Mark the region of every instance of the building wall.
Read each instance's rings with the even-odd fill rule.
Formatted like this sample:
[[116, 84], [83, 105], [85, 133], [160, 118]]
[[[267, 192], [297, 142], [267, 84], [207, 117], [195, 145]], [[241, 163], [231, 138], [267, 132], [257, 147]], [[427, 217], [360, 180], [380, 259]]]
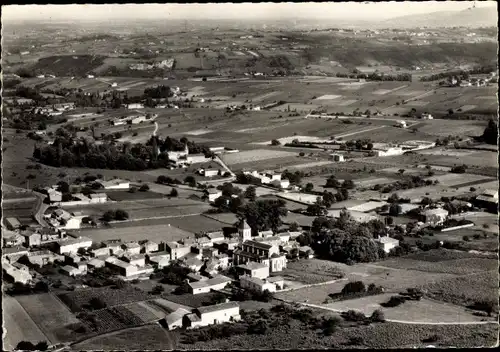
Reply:
[[263, 267], [265, 268], [254, 269], [251, 271], [250, 276], [253, 277], [263, 279], [269, 277], [270, 269], [269, 267]]
[[284, 270], [286, 267], [286, 257], [282, 256], [283, 257], [275, 258], [271, 258], [270, 261], [270, 268], [269, 268], [271, 272], [278, 272]]
[[224, 322], [228, 322], [232, 320], [231, 318], [233, 317], [237, 319], [239, 318], [239, 307], [233, 307], [235, 308], [224, 309], [226, 310], [217, 311], [203, 314], [200, 316], [203, 325], [219, 324]]
[[191, 247], [187, 246], [185, 247], [174, 248], [170, 249], [171, 253], [171, 257], [173, 261], [174, 260], [181, 258], [185, 256], [191, 252]]

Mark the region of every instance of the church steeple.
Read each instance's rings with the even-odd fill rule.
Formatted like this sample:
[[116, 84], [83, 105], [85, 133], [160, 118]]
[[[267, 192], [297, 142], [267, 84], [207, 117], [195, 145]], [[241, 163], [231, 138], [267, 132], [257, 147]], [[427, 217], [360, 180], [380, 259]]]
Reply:
[[247, 222], [244, 220], [242, 220], [239, 225], [238, 230], [239, 237], [239, 241], [242, 243], [248, 240], [251, 240], [251, 229]]

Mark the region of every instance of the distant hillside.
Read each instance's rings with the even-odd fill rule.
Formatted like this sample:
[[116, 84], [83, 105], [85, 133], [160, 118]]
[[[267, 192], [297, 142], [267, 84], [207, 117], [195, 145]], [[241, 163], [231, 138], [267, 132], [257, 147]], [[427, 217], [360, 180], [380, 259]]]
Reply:
[[496, 9], [492, 7], [486, 8], [473, 8], [460, 11], [444, 11], [418, 15], [409, 15], [390, 19], [380, 23], [380, 26], [401, 28], [422, 27], [457, 27], [461, 26], [474, 27], [482, 27], [497, 26], [498, 20], [498, 15]]

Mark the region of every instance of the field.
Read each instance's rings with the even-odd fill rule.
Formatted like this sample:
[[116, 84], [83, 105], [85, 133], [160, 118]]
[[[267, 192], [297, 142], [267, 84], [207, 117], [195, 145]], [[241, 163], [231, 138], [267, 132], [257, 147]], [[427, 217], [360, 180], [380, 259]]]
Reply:
[[71, 330], [67, 327], [81, 323], [68, 308], [58, 299], [49, 293], [41, 294], [20, 296], [16, 298], [36, 324], [44, 333], [52, 344], [71, 341], [80, 336]]
[[175, 334], [167, 330], [156, 324], [154, 324], [120, 331], [97, 336], [74, 345], [74, 348], [81, 350], [109, 350], [113, 349], [124, 350], [169, 350], [174, 348], [175, 344]]
[[389, 293], [335, 302], [323, 305], [325, 307], [340, 311], [355, 310], [363, 312], [367, 316], [372, 314], [374, 310], [381, 309], [384, 313], [385, 318], [389, 320], [409, 321], [413, 323], [447, 323], [468, 322], [481, 321], [481, 317], [476, 316], [458, 306], [424, 298], [419, 301], [408, 301], [400, 306], [391, 308], [384, 308], [379, 305], [386, 302], [394, 295]]
[[490, 271], [485, 271], [464, 276], [450, 278], [424, 285], [423, 288], [427, 290], [427, 295], [437, 300], [465, 306], [472, 304], [477, 301], [486, 300], [498, 301], [498, 269]]
[[294, 262], [289, 262], [286, 269], [278, 274], [286, 280], [295, 282], [299, 282], [303, 284], [314, 284], [338, 279], [342, 275], [342, 271], [337, 267], [335, 263], [328, 261], [313, 259], [315, 260], [302, 260]]
[[174, 241], [193, 236], [193, 234], [164, 223], [170, 219], [159, 219], [162, 224], [154, 224], [155, 220], [140, 221], [134, 222], [130, 222], [122, 224], [118, 223], [112, 225], [108, 228], [91, 229], [87, 229], [74, 232], [82, 236], [86, 236], [97, 242], [114, 239], [120, 239], [125, 242], [128, 241], [137, 241], [149, 239], [150, 241], [161, 242]]
[[231, 154], [227, 154], [222, 157], [223, 161], [230, 166], [238, 164], [253, 162], [257, 162], [270, 159], [277, 159], [290, 156], [295, 156], [297, 153], [284, 151], [275, 150], [259, 149], [255, 149], [257, 150], [242, 151], [238, 153]]
[[[194, 214], [200, 214], [211, 207], [206, 203], [187, 199], [173, 198], [158, 198], [156, 199], [133, 200], [118, 202], [112, 202], [97, 204], [78, 206], [78, 210], [85, 215], [101, 215], [108, 210], [121, 209], [126, 211], [129, 215], [129, 220], [139, 220], [153, 218], [184, 216]], [[75, 209], [75, 206], [65, 207], [68, 209]], [[138, 192], [140, 197], [143, 192]], [[144, 192], [145, 195], [149, 192]]]
[[109, 307], [130, 303], [138, 301], [143, 301], [151, 298], [151, 296], [139, 289], [126, 288], [122, 289], [100, 288], [92, 288], [90, 289], [79, 289], [78, 291], [63, 293], [58, 295], [59, 299], [65, 304], [66, 304], [71, 311], [76, 312], [81, 311], [84, 307], [92, 298], [96, 297], [102, 300]]
[[2, 305], [5, 334], [3, 341], [4, 350], [13, 350], [20, 341], [29, 341], [36, 344], [41, 341], [47, 341], [48, 339], [39, 327], [35, 323], [18, 301], [14, 298], [10, 296], [2, 295]]

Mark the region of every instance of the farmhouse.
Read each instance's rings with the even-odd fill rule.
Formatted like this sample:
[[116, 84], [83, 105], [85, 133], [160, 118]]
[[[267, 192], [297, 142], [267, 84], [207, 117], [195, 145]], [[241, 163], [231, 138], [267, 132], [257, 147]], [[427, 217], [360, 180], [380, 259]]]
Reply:
[[129, 189], [130, 187], [130, 182], [128, 181], [123, 180], [119, 179], [115, 179], [109, 181], [97, 180], [98, 183], [101, 184], [104, 189]]
[[141, 246], [136, 242], [131, 241], [133, 242], [128, 242], [122, 245], [122, 249], [129, 255], [136, 255], [140, 254], [141, 250]]
[[123, 255], [122, 260], [138, 267], [144, 267], [146, 264], [146, 260], [145, 256], [140, 254], [130, 255], [129, 256], [128, 254], [124, 256]]
[[13, 217], [9, 217], [5, 219], [5, 224], [9, 230], [16, 230], [20, 228], [21, 226], [21, 224], [17, 218]]
[[14, 247], [2, 248], [2, 259], [5, 258], [8, 262], [12, 263], [15, 262], [21, 257], [25, 255], [28, 255], [28, 250], [27, 248], [18, 246], [19, 247]]
[[475, 202], [478, 206], [483, 207], [495, 213], [497, 212], [498, 208], [498, 190], [484, 190], [483, 193], [476, 197]]
[[428, 120], [429, 120], [433, 119], [433, 116], [429, 113], [425, 112], [421, 114], [421, 119]]
[[191, 244], [181, 244], [177, 242], [170, 242], [166, 243], [167, 250], [170, 254], [172, 260], [176, 260], [181, 258], [185, 256], [191, 252]]
[[148, 256], [148, 263], [152, 265], [152, 266], [156, 268], [161, 269], [164, 267], [169, 265], [171, 260], [170, 254], [165, 252], [160, 252], [162, 253], [155, 253]]
[[209, 202], [213, 202], [218, 198], [222, 196], [222, 192], [221, 190], [213, 189], [209, 189], [205, 191]]
[[39, 266], [43, 266], [56, 261], [64, 261], [64, 256], [59, 254], [54, 253], [48, 250], [42, 250], [38, 251], [28, 252], [28, 259], [31, 264], [38, 264]]
[[230, 278], [220, 275], [219, 275], [209, 279], [205, 280], [196, 282], [188, 283], [190, 293], [195, 294], [207, 293], [213, 290], [220, 290], [227, 286], [232, 280]]
[[275, 233], [271, 230], [266, 230], [264, 231], [258, 231], [258, 234], [259, 236], [264, 238], [273, 236], [274, 234]]
[[87, 271], [82, 271], [78, 268], [73, 266], [68, 265], [64, 265], [66, 266], [61, 267], [61, 271], [65, 274], [71, 277], [73, 277], [84, 274]]
[[389, 253], [391, 249], [395, 248], [399, 246], [399, 240], [392, 238], [387, 235], [387, 236], [380, 237], [376, 239], [375, 240], [383, 250], [387, 253]]
[[101, 268], [105, 266], [105, 261], [101, 260], [102, 259], [92, 258], [87, 264], [88, 269], [91, 270], [98, 268]]
[[129, 109], [140, 109], [144, 108], [144, 105], [140, 103], [134, 103], [132, 104], [128, 104], [127, 107]]
[[111, 257], [107, 259], [106, 258], [105, 265], [118, 273], [123, 276], [128, 277], [137, 274], [138, 270], [136, 266], [126, 262], [114, 257]]
[[62, 201], [62, 192], [60, 192], [52, 188], [48, 188], [47, 191], [49, 199], [49, 200], [51, 203], [60, 202]]
[[376, 155], [380, 157], [387, 156], [402, 155], [404, 151], [403, 151], [402, 147], [389, 145], [384, 143], [374, 143], [373, 147], [373, 151]]
[[19, 282], [25, 284], [29, 283], [32, 279], [32, 277], [27, 267], [23, 265], [24, 268], [19, 268], [15, 266], [14, 265], [4, 261], [2, 261], [2, 265], [4, 273], [7, 277], [11, 279], [15, 282]]
[[344, 161], [344, 156], [341, 154], [337, 153], [333, 153], [329, 155], [331, 156], [330, 157], [333, 161], [338, 162], [344, 162], [345, 160]]
[[200, 175], [204, 176], [205, 177], [214, 177], [218, 175], [219, 174], [219, 170], [217, 169], [200, 169], [199, 171]]
[[148, 253], [155, 252], [159, 251], [159, 244], [155, 242], [148, 240], [147, 241], [141, 244], [142, 248], [141, 252]]
[[229, 322], [237, 321], [241, 319], [239, 310], [239, 306], [237, 302], [225, 302], [227, 303], [216, 304], [218, 305], [206, 306], [197, 308], [194, 313], [185, 316], [184, 325], [187, 329], [194, 328], [200, 326], [206, 326], [214, 324], [219, 324]]
[[24, 242], [24, 237], [19, 234], [15, 232], [11, 232], [7, 230], [3, 230], [2, 233], [2, 237], [3, 247], [14, 247], [22, 245]]
[[96, 193], [94, 194], [90, 194], [89, 196], [91, 204], [92, 203], [105, 203], [107, 200], [107, 195], [104, 193]]
[[253, 262], [248, 262], [247, 264], [243, 264], [236, 267], [237, 271], [243, 273], [243, 275], [254, 278], [264, 279], [268, 277], [269, 277], [269, 266], [266, 265], [261, 263]]
[[280, 277], [273, 277], [265, 279], [262, 279], [245, 275], [239, 277], [241, 287], [248, 290], [261, 293], [265, 291], [274, 292], [278, 290], [283, 288], [284, 280]]
[[217, 232], [212, 232], [206, 233], [207, 238], [209, 238], [212, 243], [219, 243], [224, 241], [224, 235], [222, 231], [215, 231]]
[[427, 224], [434, 225], [439, 225], [443, 223], [446, 219], [447, 218], [449, 213], [447, 210], [441, 208], [438, 208], [434, 209], [430, 209], [424, 210], [421, 214], [421, 220]]
[[75, 253], [81, 248], [87, 249], [87, 248], [91, 247], [92, 243], [91, 239], [87, 237], [79, 236], [81, 237], [73, 238], [68, 238], [57, 242], [58, 249], [60, 254], [71, 253]]
[[165, 317], [165, 322], [167, 326], [168, 330], [173, 330], [177, 328], [181, 328], [183, 325], [183, 319], [185, 315], [189, 314], [191, 313], [187, 310], [182, 308], [179, 308], [173, 312], [169, 314]]

